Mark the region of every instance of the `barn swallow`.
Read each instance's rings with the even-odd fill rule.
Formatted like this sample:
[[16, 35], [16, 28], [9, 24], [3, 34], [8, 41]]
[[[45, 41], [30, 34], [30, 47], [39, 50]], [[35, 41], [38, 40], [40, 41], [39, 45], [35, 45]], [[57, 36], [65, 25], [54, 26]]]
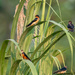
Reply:
[[36, 24], [37, 24], [40, 19], [39, 15], [35, 15], [35, 19], [27, 25], [25, 26], [27, 27], [32, 26]]
[[66, 73], [67, 69], [67, 66], [66, 66], [62, 68], [57, 71], [56, 71], [52, 74], [61, 74]]
[[72, 21], [69, 21], [68, 25], [67, 26], [69, 30], [69, 31], [74, 32], [74, 24], [73, 26]]
[[22, 55], [23, 59], [30, 60], [31, 61], [29, 57], [27, 56], [23, 50], [21, 50]]

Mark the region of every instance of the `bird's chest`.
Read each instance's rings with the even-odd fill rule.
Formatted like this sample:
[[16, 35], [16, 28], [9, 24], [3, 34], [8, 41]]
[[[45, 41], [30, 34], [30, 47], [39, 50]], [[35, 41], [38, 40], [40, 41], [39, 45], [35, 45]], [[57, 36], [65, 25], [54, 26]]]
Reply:
[[65, 71], [62, 71], [58, 72], [58, 74], [62, 74], [67, 72]]
[[38, 24], [36, 23], [40, 20], [38, 19], [34, 22], [32, 23], [34, 24]]

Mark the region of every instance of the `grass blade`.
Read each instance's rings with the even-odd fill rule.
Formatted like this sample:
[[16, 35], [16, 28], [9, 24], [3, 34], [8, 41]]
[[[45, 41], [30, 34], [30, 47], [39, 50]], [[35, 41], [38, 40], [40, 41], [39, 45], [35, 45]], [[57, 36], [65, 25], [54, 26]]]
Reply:
[[[50, 16], [50, 13], [51, 9], [50, 9], [52, 2], [52, 0], [50, 0], [50, 4], [48, 5], [50, 5], [48, 9], [47, 18], [46, 16], [46, 21], [49, 20], [50, 20], [50, 19], [52, 15], [52, 13]], [[49, 22], [46, 22], [44, 28], [44, 36], [46, 36], [46, 32], [47, 32]]]
[[[66, 33], [63, 34], [52, 43], [41, 55], [41, 57], [40, 55], [36, 61], [36, 64], [43, 56], [44, 58], [44, 56], [54, 44], [56, 44], [65, 34]], [[35, 60], [35, 59], [34, 58], [34, 60]]]
[[[46, 3], [45, 5], [46, 0], [43, 0], [42, 12], [41, 21], [44, 21], [45, 11], [45, 7]], [[41, 42], [43, 35], [43, 23], [40, 27], [40, 33], [39, 31], [40, 38], [40, 42]]]
[[4, 41], [1, 48], [0, 53], [0, 71], [1, 75], [3, 75], [4, 66], [5, 60], [5, 52], [8, 45], [9, 40], [10, 41], [13, 42], [18, 48], [20, 52], [20, 49], [17, 42], [15, 40], [11, 39], [8, 39]]
[[6, 40], [5, 40], [2, 45], [0, 52], [0, 75], [3, 75], [4, 71], [5, 58], [5, 52], [8, 45], [8, 41]]
[[10, 73], [9, 75], [15, 75], [17, 67], [19, 66], [19, 63], [23, 60], [16, 60], [13, 64], [11, 68]]
[[31, 61], [27, 60], [23, 60], [23, 62], [26, 62], [29, 66], [31, 70], [32, 74], [33, 75], [37, 75], [37, 73], [36, 69], [34, 65]]
[[33, 57], [37, 51], [41, 48], [42, 45], [46, 42], [52, 37], [58, 33], [59, 33], [63, 31], [59, 31], [55, 32], [50, 35], [41, 42], [34, 51], [34, 52], [31, 57], [32, 59]]
[[64, 65], [65, 67], [65, 63], [63, 55], [61, 51], [62, 50], [57, 50], [60, 52], [62, 59]]
[[7, 39], [16, 45], [20, 53], [22, 52], [19, 50], [21, 50], [18, 44], [15, 40], [11, 39]]
[[60, 67], [61, 69], [61, 66], [57, 58], [57, 57], [52, 56], [52, 57], [54, 60], [57, 66], [58, 69], [58, 71]]

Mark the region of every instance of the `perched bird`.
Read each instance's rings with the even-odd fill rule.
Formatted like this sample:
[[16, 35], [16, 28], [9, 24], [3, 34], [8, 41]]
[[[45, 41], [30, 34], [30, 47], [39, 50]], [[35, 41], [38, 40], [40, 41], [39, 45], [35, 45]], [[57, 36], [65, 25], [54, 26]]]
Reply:
[[74, 24], [73, 26], [72, 21], [69, 21], [68, 25], [67, 26], [69, 30], [69, 31], [73, 32], [74, 30]]
[[56, 71], [52, 74], [61, 74], [66, 73], [67, 69], [67, 66], [66, 66], [62, 68], [57, 71]]
[[23, 50], [21, 50], [22, 55], [23, 59], [26, 59], [31, 61], [29, 57], [27, 56]]
[[27, 25], [25, 26], [27, 27], [32, 26], [36, 24], [37, 24], [40, 19], [39, 15], [35, 15], [35, 19]]

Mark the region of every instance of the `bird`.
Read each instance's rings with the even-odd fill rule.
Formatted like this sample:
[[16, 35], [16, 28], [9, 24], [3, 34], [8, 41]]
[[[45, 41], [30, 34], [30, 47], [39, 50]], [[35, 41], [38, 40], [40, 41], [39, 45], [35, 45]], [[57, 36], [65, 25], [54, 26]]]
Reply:
[[61, 74], [66, 73], [67, 69], [67, 66], [64, 67], [54, 72], [53, 74]]
[[32, 26], [36, 24], [37, 24], [40, 19], [39, 15], [35, 15], [35, 19], [32, 21], [27, 25], [25, 26], [28, 27]]
[[68, 25], [67, 26], [69, 30], [69, 31], [74, 32], [74, 24], [73, 26], [72, 21], [69, 21]]
[[[27, 56], [23, 50], [21, 50], [22, 55], [23, 59], [30, 60], [31, 62], [31, 59]], [[21, 57], [21, 54], [20, 55]]]

